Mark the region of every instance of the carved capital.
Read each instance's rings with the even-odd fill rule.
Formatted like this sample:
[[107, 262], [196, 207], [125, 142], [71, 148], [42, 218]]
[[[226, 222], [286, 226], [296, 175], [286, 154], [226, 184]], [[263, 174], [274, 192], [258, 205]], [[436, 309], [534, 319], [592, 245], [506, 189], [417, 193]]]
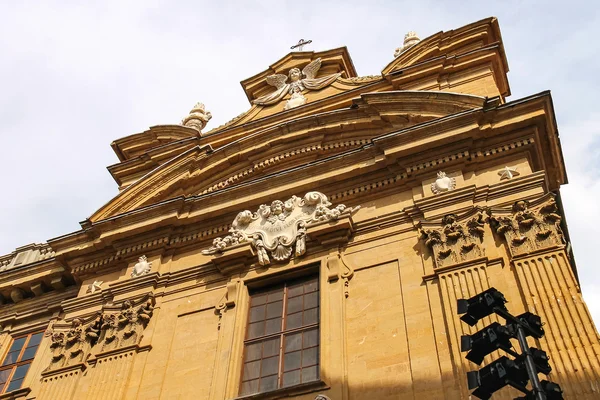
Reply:
[[468, 261], [485, 256], [485, 250], [483, 247], [484, 228], [489, 218], [489, 210], [480, 208], [474, 208], [473, 210], [460, 216], [453, 214], [446, 215], [440, 223], [425, 221], [420, 221], [420, 238], [432, 251], [433, 257], [437, 268], [443, 267]]
[[103, 315], [101, 328], [102, 332], [101, 342], [103, 351], [111, 350], [123, 347], [139, 344], [141, 340], [143, 331], [149, 323], [154, 311], [155, 300], [152, 295], [148, 295], [138, 301], [126, 300], [122, 303], [120, 310], [108, 310]]
[[201, 251], [205, 254], [222, 253], [229, 248], [246, 243], [250, 243], [255, 251], [260, 265], [269, 265], [272, 260], [279, 261], [287, 261], [292, 255], [301, 256], [306, 252], [306, 231], [309, 226], [321, 222], [337, 221], [342, 215], [350, 215], [357, 211], [360, 207], [350, 208], [342, 204], [333, 207], [325, 195], [319, 192], [309, 192], [302, 198], [293, 196], [285, 202], [278, 200], [273, 201], [270, 205], [261, 205], [256, 212], [246, 210], [239, 213], [234, 220], [228, 235], [223, 238], [216, 238], [211, 248]]
[[560, 225], [562, 219], [560, 215], [553, 195], [549, 194], [531, 203], [525, 200], [517, 201], [511, 208], [493, 209], [491, 218], [495, 231], [505, 238], [510, 252], [513, 257], [564, 244], [564, 237]]

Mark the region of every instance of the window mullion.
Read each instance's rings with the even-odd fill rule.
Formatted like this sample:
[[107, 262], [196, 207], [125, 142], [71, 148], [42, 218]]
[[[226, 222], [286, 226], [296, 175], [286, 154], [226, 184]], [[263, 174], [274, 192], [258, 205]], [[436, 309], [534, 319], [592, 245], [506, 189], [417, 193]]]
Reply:
[[286, 313], [288, 296], [288, 291], [287, 284], [285, 284], [283, 290], [282, 318], [282, 321], [280, 337], [279, 362], [278, 371], [278, 388], [283, 387], [283, 379], [284, 357], [284, 353], [283, 351], [284, 347], [286, 319]]

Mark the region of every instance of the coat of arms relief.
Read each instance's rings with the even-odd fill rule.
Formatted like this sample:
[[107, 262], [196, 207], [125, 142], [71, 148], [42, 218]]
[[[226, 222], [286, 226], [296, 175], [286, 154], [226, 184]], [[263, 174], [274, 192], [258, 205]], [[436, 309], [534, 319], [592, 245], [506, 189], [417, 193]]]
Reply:
[[256, 251], [259, 263], [264, 266], [270, 264], [271, 258], [277, 261], [284, 261], [290, 259], [295, 246], [295, 256], [302, 256], [306, 251], [306, 227], [312, 223], [337, 220], [342, 214], [351, 214], [357, 211], [360, 207], [349, 208], [342, 204], [331, 208], [332, 204], [323, 193], [312, 191], [301, 197], [293, 196], [285, 201], [275, 200], [269, 205], [262, 204], [255, 213], [248, 210], [239, 213], [234, 220], [228, 236], [214, 239], [212, 247], [201, 252], [205, 255], [222, 252], [229, 247], [246, 242], [250, 242]]
[[299, 68], [291, 68], [288, 75], [280, 74], [276, 74], [270, 75], [266, 78], [266, 82], [277, 89], [273, 92], [253, 100], [253, 104], [260, 105], [270, 105], [276, 103], [288, 94], [291, 96], [284, 106], [285, 110], [297, 107], [306, 103], [306, 99], [302, 93], [306, 90], [319, 90], [331, 84], [344, 73], [342, 72], [328, 75], [318, 78], [316, 77], [318, 72], [321, 67], [321, 58], [317, 58], [304, 67], [301, 72]]

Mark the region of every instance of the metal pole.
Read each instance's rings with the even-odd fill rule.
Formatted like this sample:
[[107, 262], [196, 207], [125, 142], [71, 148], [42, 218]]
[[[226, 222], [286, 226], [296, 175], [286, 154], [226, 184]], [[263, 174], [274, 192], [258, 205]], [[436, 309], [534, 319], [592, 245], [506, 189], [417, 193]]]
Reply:
[[519, 324], [517, 324], [517, 336], [521, 349], [522, 353], [525, 354], [525, 361], [526, 369], [530, 379], [532, 385], [536, 400], [546, 400], [547, 398], [545, 393], [542, 388], [541, 384], [537, 375], [537, 370], [534, 363], [526, 338], [523, 327]]

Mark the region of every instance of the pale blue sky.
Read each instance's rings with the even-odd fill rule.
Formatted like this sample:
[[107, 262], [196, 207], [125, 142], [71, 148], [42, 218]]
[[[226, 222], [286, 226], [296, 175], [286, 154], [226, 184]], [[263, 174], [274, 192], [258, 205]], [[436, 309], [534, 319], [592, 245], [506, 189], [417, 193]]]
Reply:
[[115, 139], [144, 130], [151, 125], [178, 123], [198, 100], [204, 102], [213, 115], [208, 130], [247, 110], [249, 104], [238, 82], [263, 70], [288, 52], [290, 46], [302, 38], [313, 40], [313, 51], [347, 45], [359, 75], [377, 74], [389, 62], [407, 30], [415, 30], [422, 38], [442, 30], [449, 30], [491, 16], [498, 16], [510, 69], [511, 101], [549, 88], [552, 92], [570, 183], [562, 189], [570, 232], [585, 298], [596, 321], [600, 322], [600, 276], [597, 272], [596, 240], [600, 237], [600, 169], [600, 114], [594, 102], [598, 92], [600, 17], [597, 1], [513, 1], [491, 2], [473, 1], [275, 2], [125, 1], [80, 2], [72, 1], [0, 1], [0, 136], [5, 150], [0, 158], [4, 192], [0, 198], [0, 255], [31, 242], [39, 242], [80, 229], [78, 224], [116, 194], [118, 188], [104, 167], [118, 162], [109, 145]]

